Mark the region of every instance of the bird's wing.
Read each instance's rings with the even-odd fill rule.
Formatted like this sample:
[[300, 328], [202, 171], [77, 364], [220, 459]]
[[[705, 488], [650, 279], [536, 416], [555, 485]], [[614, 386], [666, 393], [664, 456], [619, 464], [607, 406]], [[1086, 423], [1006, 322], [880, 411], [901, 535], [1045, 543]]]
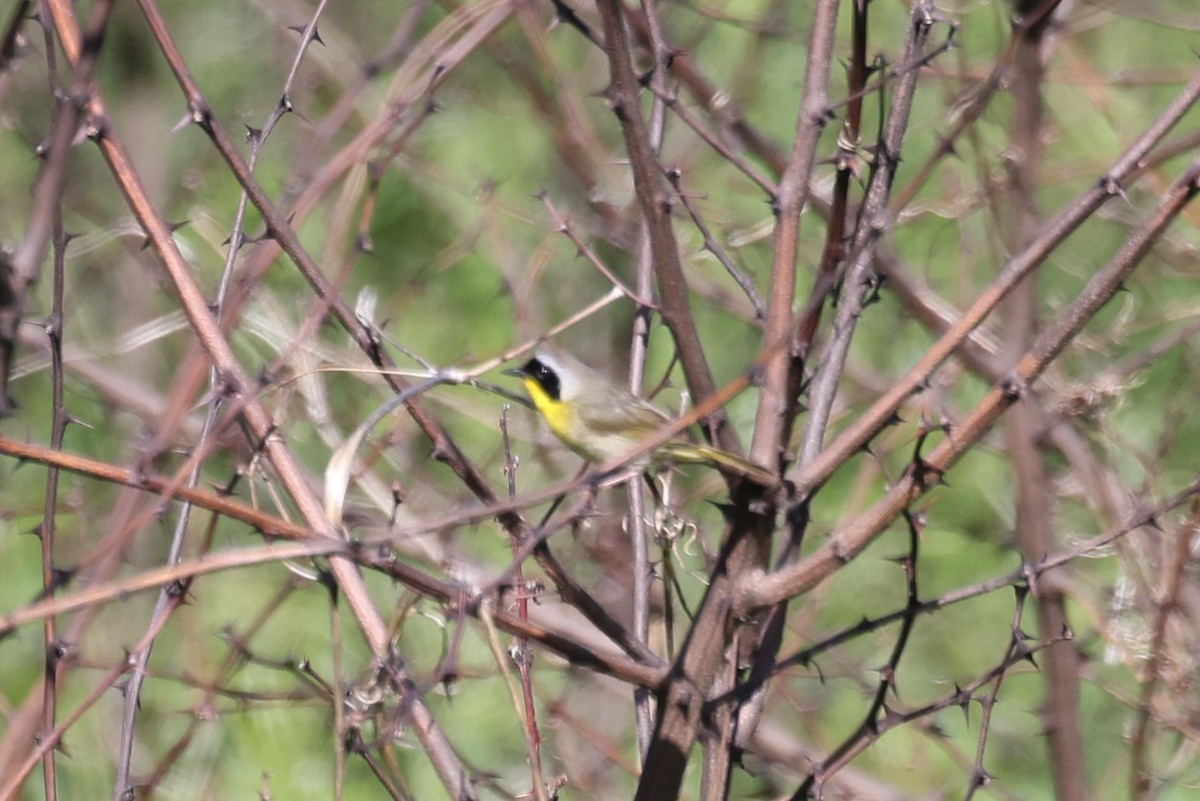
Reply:
[[648, 402], [613, 387], [607, 387], [586, 403], [580, 404], [579, 420], [595, 433], [620, 435], [632, 440], [641, 439], [666, 425], [671, 420], [666, 414]]

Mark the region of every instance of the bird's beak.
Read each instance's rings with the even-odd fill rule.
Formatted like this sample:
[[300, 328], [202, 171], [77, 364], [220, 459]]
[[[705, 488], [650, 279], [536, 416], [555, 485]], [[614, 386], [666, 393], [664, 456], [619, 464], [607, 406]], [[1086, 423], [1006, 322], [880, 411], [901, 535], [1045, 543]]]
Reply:
[[511, 368], [502, 371], [503, 376], [504, 375], [520, 378], [525, 378], [525, 373], [522, 368]]

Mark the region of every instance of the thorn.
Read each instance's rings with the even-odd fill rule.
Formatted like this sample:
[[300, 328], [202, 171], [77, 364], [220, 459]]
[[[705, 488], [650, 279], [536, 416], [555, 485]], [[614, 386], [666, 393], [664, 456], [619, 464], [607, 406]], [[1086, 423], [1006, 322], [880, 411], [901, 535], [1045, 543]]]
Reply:
[[927, 513], [928, 506], [919, 509], [906, 511], [906, 517], [913, 528], [918, 534], [923, 533], [928, 524]]
[[48, 338], [56, 340], [61, 338], [63, 322], [63, 317], [61, 313], [57, 312], [53, 312], [42, 321], [42, 326]]
[[873, 305], [881, 300], [881, 289], [887, 277], [879, 273], [871, 273], [864, 283], [868, 292], [863, 302], [863, 308]]
[[1113, 176], [1106, 174], [1100, 178], [1098, 185], [1105, 193], [1111, 196], [1118, 196], [1125, 197], [1125, 192], [1119, 180]]
[[891, 689], [895, 692], [896, 682], [895, 666], [888, 664], [877, 669], [885, 686]]
[[189, 101], [189, 111], [193, 122], [202, 127], [206, 127], [210, 124], [212, 117], [212, 111], [207, 105], [203, 98], [199, 97]]
[[985, 786], [992, 781], [992, 776], [985, 770], [980, 768], [973, 772], [970, 783], [972, 791]]
[[61, 639], [56, 639], [47, 647], [46, 660], [54, 666], [78, 651], [77, 645]]
[[[306, 24], [287, 26], [287, 29], [300, 35], [303, 36], [308, 27]], [[318, 27], [314, 27], [311, 38], [311, 41], [318, 43], [324, 46], [325, 44], [320, 35]]]
[[443, 463], [449, 463], [451, 460], [451, 455], [449, 449], [442, 444], [436, 442], [430, 454], [434, 460]]
[[193, 123], [193, 119], [190, 112], [186, 112], [175, 125], [171, 128], [170, 132], [172, 135], [176, 134]]
[[1017, 604], [1023, 604], [1026, 598], [1032, 590], [1032, 586], [1027, 572], [1023, 570], [1026, 574], [1026, 578], [1025, 583], [1012, 585], [1013, 587], [1016, 598]]
[[234, 473], [225, 485], [216, 484], [212, 485], [215, 491], [220, 495], [224, 497], [232, 496], [239, 481], [244, 477], [246, 470], [244, 466], [239, 465], [235, 468]]
[[80, 127], [72, 141], [72, 146], [77, 146], [88, 140], [95, 141], [102, 139], [105, 125], [94, 116], [89, 116]]
[[50, 590], [56, 591], [67, 585], [71, 581], [75, 574], [75, 570], [71, 569], [53, 567], [51, 573], [52, 578]]
[[[191, 221], [186, 219], [178, 222], [166, 222], [168, 232], [172, 234], [176, 231], [189, 224]], [[145, 250], [149, 248], [151, 244], [150, 236], [144, 235], [140, 249]]]
[[934, 486], [949, 486], [944, 477], [944, 469], [936, 466], [918, 456], [914, 458], [910, 470], [914, 483], [924, 490]]
[[1040, 667], [1036, 661], [1034, 651], [1026, 646], [1022, 643], [1017, 650], [1017, 654], [1021, 660], [1029, 662], [1036, 669], [1040, 670]]
[[959, 684], [956, 681], [955, 686], [954, 701], [955, 705], [959, 706], [964, 715], [965, 724], [969, 727], [970, 723], [969, 713], [971, 698], [970, 693], [964, 692]]

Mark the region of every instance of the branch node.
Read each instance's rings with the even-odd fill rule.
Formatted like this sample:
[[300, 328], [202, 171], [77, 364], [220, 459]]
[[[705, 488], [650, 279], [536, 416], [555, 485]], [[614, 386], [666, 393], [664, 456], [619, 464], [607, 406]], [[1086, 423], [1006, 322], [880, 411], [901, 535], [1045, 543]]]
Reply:
[[188, 104], [188, 113], [187, 120], [207, 131], [211, 131], [212, 111], [202, 97], [193, 97]]

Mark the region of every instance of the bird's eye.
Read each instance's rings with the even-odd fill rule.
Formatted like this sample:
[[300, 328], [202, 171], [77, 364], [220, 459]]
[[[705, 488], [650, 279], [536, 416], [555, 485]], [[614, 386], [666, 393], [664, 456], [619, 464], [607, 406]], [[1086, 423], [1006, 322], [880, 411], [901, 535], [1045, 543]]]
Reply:
[[533, 380], [537, 382], [550, 397], [556, 400], [560, 399], [561, 388], [558, 375], [548, 366], [543, 362], [537, 359], [533, 359], [526, 366], [525, 371]]

